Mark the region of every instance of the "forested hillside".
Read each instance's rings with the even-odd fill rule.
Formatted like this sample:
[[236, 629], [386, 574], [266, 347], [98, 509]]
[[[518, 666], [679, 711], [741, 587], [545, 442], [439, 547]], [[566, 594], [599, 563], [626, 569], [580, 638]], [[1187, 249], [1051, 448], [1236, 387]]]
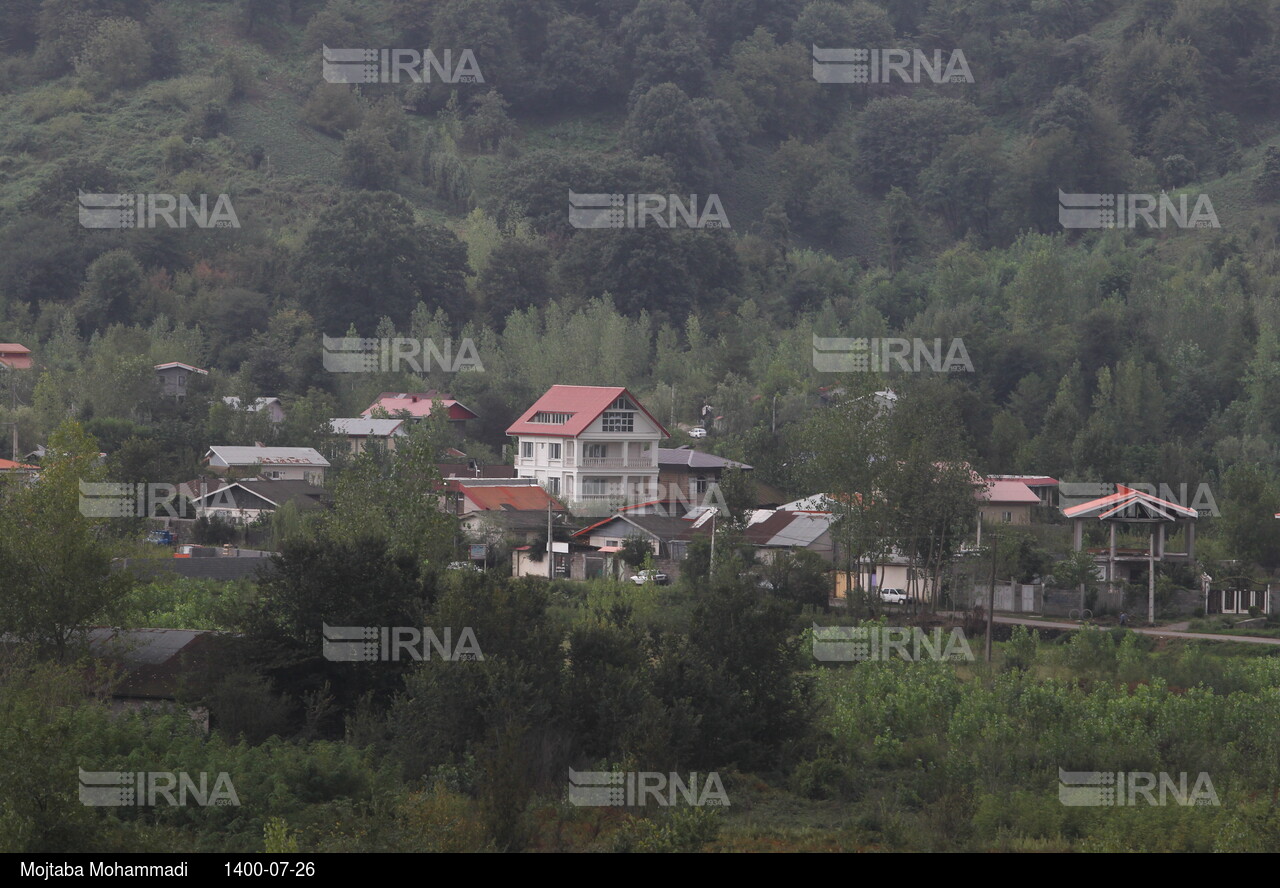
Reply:
[[[320, 367], [320, 334], [474, 336], [486, 373], [431, 380], [483, 406], [485, 443], [500, 446], [502, 428], [550, 382], [627, 384], [678, 420], [708, 401], [726, 418], [729, 451], [768, 467], [761, 420], [787, 428], [832, 380], [812, 367], [810, 336], [962, 338], [975, 369], [947, 383], [984, 469], [1166, 483], [1220, 480], [1227, 467], [1254, 465], [1270, 480], [1280, 419], [1271, 387], [1280, 370], [1275, 311], [1280, 61], [1276, 11], [1270, 0], [889, 3], [780, 0], [367, 0], [138, 3], [121, 0], [21, 0], [0, 9], [0, 308], [4, 337], [33, 347], [44, 373], [18, 382], [20, 440], [35, 445], [67, 414], [129, 423], [173, 463], [208, 441], [191, 423], [166, 426], [135, 411], [145, 364], [176, 359], [214, 368], [216, 393], [333, 399], [347, 416], [380, 390], [411, 387], [407, 379], [340, 380]], [[91, 231], [76, 225], [77, 191], [228, 194], [241, 227]], [[567, 191], [720, 195], [729, 229], [574, 230], [565, 214]], [[1222, 227], [1067, 231], [1057, 221], [1058, 191], [1208, 194]], [[327, 84], [321, 77], [321, 46], [472, 49], [484, 83]], [[810, 46], [892, 46], [963, 54], [973, 83], [819, 84], [811, 74]]]

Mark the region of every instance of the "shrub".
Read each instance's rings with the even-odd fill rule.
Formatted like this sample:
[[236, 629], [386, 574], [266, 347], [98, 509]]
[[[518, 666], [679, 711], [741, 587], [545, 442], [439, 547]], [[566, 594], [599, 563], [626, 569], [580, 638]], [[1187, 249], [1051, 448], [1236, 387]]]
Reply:
[[340, 84], [323, 83], [318, 85], [309, 98], [301, 113], [302, 121], [313, 128], [331, 135], [338, 136], [359, 126], [363, 119], [364, 111], [356, 97], [345, 87]]
[[688, 807], [669, 809], [661, 815], [651, 818], [632, 818], [615, 838], [613, 850], [619, 852], [656, 853], [685, 853], [698, 851], [718, 838], [720, 827], [719, 812], [716, 808]]
[[87, 110], [92, 101], [92, 96], [85, 90], [79, 87], [59, 88], [51, 87], [37, 91], [27, 99], [24, 110], [35, 122], [41, 122], [50, 118], [75, 111]]
[[793, 791], [807, 798], [814, 799], [848, 799], [854, 796], [855, 781], [853, 773], [848, 766], [831, 758], [825, 757], [803, 762], [797, 766], [791, 780]]
[[1016, 625], [1013, 630], [1011, 640], [1004, 644], [1005, 651], [1004, 664], [1005, 668], [1011, 670], [1026, 670], [1032, 667], [1036, 662], [1040, 637], [1039, 631], [1029, 632], [1024, 625]]
[[141, 24], [131, 19], [109, 18], [100, 23], [75, 60], [75, 69], [89, 88], [99, 92], [108, 92], [114, 89], [134, 86], [148, 79], [151, 69], [152, 50]]

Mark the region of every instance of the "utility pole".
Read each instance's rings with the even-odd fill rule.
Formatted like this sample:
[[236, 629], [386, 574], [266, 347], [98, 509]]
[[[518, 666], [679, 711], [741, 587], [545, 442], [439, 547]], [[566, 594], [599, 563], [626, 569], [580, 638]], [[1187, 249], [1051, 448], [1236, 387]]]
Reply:
[[552, 522], [551, 500], [549, 496], [547, 507], [547, 549], [548, 579], [554, 579], [553, 527]]
[[1155, 584], [1155, 525], [1152, 525], [1152, 530], [1149, 536], [1149, 580], [1148, 625], [1154, 625], [1154, 606]]
[[709, 579], [713, 579], [714, 573], [715, 541], [716, 529], [716, 519], [718, 510], [713, 508], [711, 520], [711, 541], [709, 567]]
[[988, 600], [985, 651], [985, 659], [989, 664], [992, 660], [992, 645], [995, 583], [996, 579], [998, 534], [990, 534], [992, 540], [991, 545], [992, 558], [991, 567], [991, 575]]
[[12, 459], [15, 463], [19, 461], [18, 427], [16, 390], [17, 384], [16, 369], [4, 364], [10, 375], [12, 420], [11, 424], [12, 430]]

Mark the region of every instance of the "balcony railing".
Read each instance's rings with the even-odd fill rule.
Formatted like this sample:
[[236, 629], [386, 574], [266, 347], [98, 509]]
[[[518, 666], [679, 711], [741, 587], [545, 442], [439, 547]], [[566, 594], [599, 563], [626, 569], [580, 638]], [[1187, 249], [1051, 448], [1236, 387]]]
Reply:
[[583, 457], [580, 462], [582, 468], [656, 468], [656, 463], [652, 457], [639, 457], [632, 459], [621, 457]]

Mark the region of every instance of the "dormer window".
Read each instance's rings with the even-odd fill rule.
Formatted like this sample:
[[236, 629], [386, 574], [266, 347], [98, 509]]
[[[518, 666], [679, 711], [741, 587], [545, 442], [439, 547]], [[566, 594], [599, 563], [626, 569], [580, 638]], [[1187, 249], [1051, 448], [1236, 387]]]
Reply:
[[556, 424], [562, 424], [567, 423], [573, 414], [569, 413], [539, 411], [530, 418], [529, 422], [533, 423]]

